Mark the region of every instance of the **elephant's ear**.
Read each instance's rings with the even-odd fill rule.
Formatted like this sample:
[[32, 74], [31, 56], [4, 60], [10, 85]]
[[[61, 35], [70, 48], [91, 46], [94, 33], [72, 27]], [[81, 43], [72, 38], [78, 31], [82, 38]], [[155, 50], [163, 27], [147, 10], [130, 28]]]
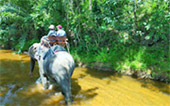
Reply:
[[30, 57], [35, 58], [34, 56], [37, 51], [37, 49], [40, 45], [40, 43], [35, 43], [29, 48], [28, 53]]
[[33, 50], [33, 45], [29, 48], [28, 52], [29, 56], [33, 56], [33, 52], [32, 54]]

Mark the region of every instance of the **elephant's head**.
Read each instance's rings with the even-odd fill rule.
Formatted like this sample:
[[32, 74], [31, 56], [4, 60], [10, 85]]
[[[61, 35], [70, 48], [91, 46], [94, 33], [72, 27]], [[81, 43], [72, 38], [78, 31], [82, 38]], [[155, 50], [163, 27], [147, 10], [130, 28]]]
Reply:
[[40, 48], [41, 44], [39, 43], [35, 43], [29, 48], [28, 53], [30, 57], [30, 73], [29, 73], [32, 78], [32, 73], [34, 69], [35, 63], [38, 59], [37, 53], [39, 48]]
[[39, 47], [42, 45], [39, 43], [35, 43], [29, 48], [28, 53], [30, 57], [36, 60], [38, 59], [36, 55], [36, 52], [37, 54]]
[[29, 48], [28, 53], [30, 57], [30, 75], [32, 78], [33, 69], [34, 71], [35, 62], [41, 60], [39, 59], [43, 59], [40, 57], [44, 56], [43, 52], [44, 54], [47, 50], [48, 51], [49, 48], [43, 46], [39, 43], [35, 43]]

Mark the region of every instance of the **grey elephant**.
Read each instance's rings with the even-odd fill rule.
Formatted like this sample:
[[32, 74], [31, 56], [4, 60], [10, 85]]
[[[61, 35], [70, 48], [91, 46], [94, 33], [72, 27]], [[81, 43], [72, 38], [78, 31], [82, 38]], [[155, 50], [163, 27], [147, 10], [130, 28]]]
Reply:
[[60, 86], [62, 94], [64, 95], [66, 104], [70, 104], [72, 103], [71, 94], [71, 77], [73, 73], [75, 67], [75, 63], [71, 55], [62, 47], [58, 45], [56, 45], [50, 48], [47, 48], [38, 43], [35, 43], [30, 47], [28, 52], [30, 56], [30, 75], [32, 75], [34, 69], [35, 63], [35, 61], [38, 61], [39, 71], [41, 80], [44, 88], [47, 89], [49, 88], [50, 83], [57, 84]]

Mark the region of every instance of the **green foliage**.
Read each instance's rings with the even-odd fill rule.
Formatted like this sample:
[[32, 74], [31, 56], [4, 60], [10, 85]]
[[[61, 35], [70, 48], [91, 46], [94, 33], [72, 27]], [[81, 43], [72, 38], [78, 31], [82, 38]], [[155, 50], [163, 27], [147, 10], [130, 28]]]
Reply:
[[34, 29], [33, 26], [33, 21], [29, 13], [28, 13], [22, 8], [18, 6], [13, 4], [7, 3], [2, 6], [0, 10], [0, 22], [2, 26], [0, 26], [0, 31], [1, 35], [0, 36], [1, 46], [4, 46], [6, 48], [12, 48], [21, 51], [23, 50], [26, 43], [26, 40], [32, 38], [36, 34]]
[[77, 53], [73, 52], [72, 53], [77, 61], [86, 63], [87, 64], [91, 66], [97, 62], [98, 63], [110, 63], [112, 64], [110, 68], [112, 68], [118, 71], [119, 72], [131, 71], [138, 72], [145, 72], [151, 74], [156, 79], [160, 77], [161, 78], [165, 78], [168, 82], [170, 78], [169, 74], [170, 72], [170, 65], [169, 67], [170, 61], [170, 57], [168, 57], [168, 52], [165, 52], [162, 47], [158, 49], [155, 47], [148, 47], [142, 46], [144, 47], [140, 47], [137, 45], [124, 45], [120, 43], [121, 44], [118, 44], [111, 49], [105, 48], [103, 48], [93, 55], [90, 53], [85, 53], [87, 54], [76, 52]]
[[[143, 25], [142, 25], [144, 29], [146, 34], [145, 37], [146, 40], [149, 40], [149, 42], [154, 42], [158, 40], [158, 39], [162, 39], [166, 41], [168, 40], [168, 36], [170, 31], [169, 30], [170, 26], [169, 24], [170, 20], [169, 7], [169, 1], [162, 1], [152, 0], [152, 4], [151, 1], [148, 1], [144, 3], [145, 9], [143, 6], [142, 8], [142, 12], [143, 12], [146, 14], [142, 16], [140, 20], [144, 20], [143, 23]], [[138, 23], [141, 25], [142, 23]]]

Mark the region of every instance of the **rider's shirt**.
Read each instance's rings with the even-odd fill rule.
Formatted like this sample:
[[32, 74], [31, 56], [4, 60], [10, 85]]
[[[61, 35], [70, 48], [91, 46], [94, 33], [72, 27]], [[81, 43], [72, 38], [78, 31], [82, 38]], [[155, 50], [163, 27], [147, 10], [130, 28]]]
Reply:
[[57, 35], [55, 30], [50, 30], [47, 36], [56, 36]]
[[66, 36], [66, 32], [63, 30], [61, 29], [57, 31], [57, 36]]

